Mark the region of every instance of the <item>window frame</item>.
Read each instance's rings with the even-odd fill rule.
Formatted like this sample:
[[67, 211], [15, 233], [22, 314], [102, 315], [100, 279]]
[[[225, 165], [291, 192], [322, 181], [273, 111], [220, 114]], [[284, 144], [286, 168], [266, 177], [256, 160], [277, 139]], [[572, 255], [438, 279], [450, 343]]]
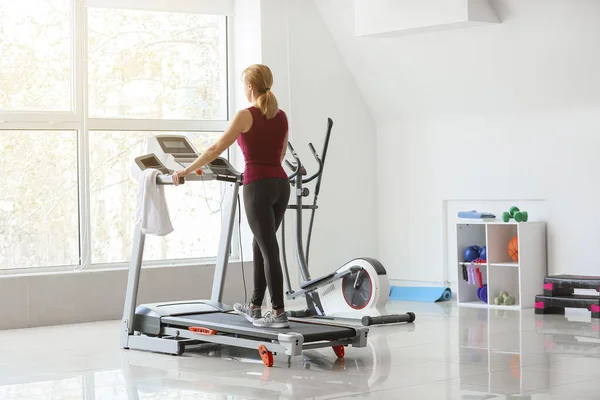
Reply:
[[[75, 270], [102, 270], [128, 267], [129, 262], [113, 263], [93, 263], [91, 259], [92, 253], [89, 159], [90, 151], [89, 143], [90, 131], [136, 131], [219, 132], [225, 131], [231, 119], [234, 101], [233, 82], [235, 72], [233, 66], [233, 54], [231, 42], [233, 37], [232, 14], [218, 14], [225, 19], [222, 34], [225, 40], [221, 43], [226, 71], [220, 83], [220, 88], [226, 99], [222, 106], [226, 120], [169, 120], [147, 119], [105, 118], [89, 118], [88, 89], [88, 9], [95, 6], [85, 4], [85, 0], [70, 0], [71, 8], [71, 93], [72, 111], [55, 112], [51, 111], [12, 111], [0, 110], [0, 132], [11, 130], [75, 130], [77, 134], [77, 155], [78, 175], [79, 261], [78, 265], [35, 267], [29, 266], [7, 269], [0, 269], [0, 275], [34, 273], [71, 272]], [[143, 265], [151, 267], [172, 267], [194, 265], [213, 265], [216, 261], [216, 256], [197, 258], [171, 259], [156, 261], [144, 261]], [[235, 228], [230, 251], [230, 258], [233, 262], [239, 258], [239, 234]], [[227, 151], [229, 160], [235, 163], [236, 152]], [[152, 11], [151, 5], [148, 9]]]

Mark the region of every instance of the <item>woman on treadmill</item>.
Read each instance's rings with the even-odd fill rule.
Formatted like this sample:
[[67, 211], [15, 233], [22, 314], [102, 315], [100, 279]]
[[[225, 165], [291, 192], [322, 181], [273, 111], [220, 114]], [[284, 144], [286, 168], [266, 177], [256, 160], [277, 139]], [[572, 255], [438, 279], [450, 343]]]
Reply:
[[[253, 243], [254, 271], [254, 289], [250, 303], [245, 304], [235, 303], [234, 310], [258, 327], [277, 328], [288, 328], [289, 324], [284, 307], [283, 277], [276, 234], [284, 216], [290, 196], [290, 186], [287, 175], [282, 165], [286, 152], [288, 137], [288, 122], [285, 112], [279, 109], [276, 97], [272, 92], [273, 77], [270, 69], [264, 65], [257, 64], [249, 67], [243, 72], [245, 93], [252, 106], [237, 113], [222, 136], [188, 167], [173, 174], [173, 181], [177, 185], [180, 177], [184, 177], [214, 160], [237, 140], [245, 159], [243, 198], [248, 222], [254, 236]], [[272, 309], [262, 317], [261, 308], [267, 287], [270, 293]]]

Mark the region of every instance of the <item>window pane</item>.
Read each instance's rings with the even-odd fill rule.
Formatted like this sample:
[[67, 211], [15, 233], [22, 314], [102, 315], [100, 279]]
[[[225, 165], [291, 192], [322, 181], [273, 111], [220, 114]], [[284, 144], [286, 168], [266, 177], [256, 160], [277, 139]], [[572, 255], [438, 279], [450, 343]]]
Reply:
[[225, 17], [207, 15], [97, 8], [90, 8], [88, 20], [89, 88], [90, 116], [116, 118], [226, 120], [227, 89], [226, 84], [227, 70], [225, 48]]
[[71, 19], [71, 0], [0, 0], [0, 110], [13, 111], [72, 111], [72, 103], [71, 92], [72, 88]]
[[[135, 157], [146, 154], [146, 138], [155, 135], [155, 132], [122, 132], [92, 131], [90, 135], [90, 171], [91, 193], [92, 251], [92, 263], [124, 262], [130, 259], [138, 185], [131, 174], [131, 166]], [[219, 207], [222, 198], [220, 182], [212, 181], [165, 188], [165, 193], [174, 232], [164, 237], [147, 235], [144, 260], [155, 260], [212, 257], [216, 257], [221, 224]], [[185, 133], [200, 152], [211, 144], [219, 137], [221, 133]]]
[[4, 178], [0, 182], [0, 269], [4, 269], [67, 265], [77, 265], [79, 256], [77, 161], [77, 132], [35, 131], [0, 131], [0, 169]]

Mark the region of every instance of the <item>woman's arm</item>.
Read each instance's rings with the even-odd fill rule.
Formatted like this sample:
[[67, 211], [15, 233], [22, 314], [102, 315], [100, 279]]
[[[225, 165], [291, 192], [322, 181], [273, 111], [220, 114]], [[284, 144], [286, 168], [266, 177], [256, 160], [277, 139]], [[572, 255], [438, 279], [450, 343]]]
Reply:
[[179, 180], [179, 177], [184, 177], [189, 174], [208, 164], [213, 161], [236, 141], [239, 135], [249, 130], [252, 125], [252, 117], [250, 112], [246, 109], [238, 112], [235, 116], [222, 136], [212, 145], [207, 149], [191, 164], [188, 167], [173, 174], [173, 182], [178, 184]]

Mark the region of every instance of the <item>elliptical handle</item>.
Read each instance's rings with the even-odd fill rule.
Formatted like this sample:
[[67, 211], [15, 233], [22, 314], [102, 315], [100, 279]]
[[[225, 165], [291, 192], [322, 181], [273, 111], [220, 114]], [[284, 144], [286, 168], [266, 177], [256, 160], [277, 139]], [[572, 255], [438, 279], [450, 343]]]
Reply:
[[299, 158], [294, 148], [291, 143], [291, 142], [288, 141], [288, 147], [290, 151], [291, 152], [294, 159], [298, 162], [299, 162]]
[[309, 142], [309, 147], [313, 155], [319, 166], [318, 171], [312, 176], [303, 180], [303, 183], [308, 183], [315, 179], [316, 178], [322, 173], [323, 169], [323, 163], [321, 159], [319, 157], [313, 144]]
[[312, 153], [315, 158], [315, 159], [319, 160], [319, 157], [313, 144], [311, 143], [309, 143], [309, 147]]
[[290, 169], [294, 172], [297, 171], [297, 167], [294, 166], [290, 161], [286, 159], [285, 162], [289, 169]]
[[[321, 155], [322, 159], [322, 167], [323, 169], [324, 165], [326, 158], [327, 152], [329, 145], [331, 134], [334, 123], [332, 119], [328, 117], [326, 136], [323, 147], [323, 150]], [[315, 196], [318, 196], [320, 192], [321, 182], [321, 180], [322, 176], [320, 175], [315, 186]]]
[[319, 165], [318, 171], [312, 176], [303, 180], [302, 182], [304, 183], [308, 183], [320, 176], [323, 170], [323, 165], [322, 161], [318, 158], [316, 159]]
[[294, 172], [290, 175], [288, 175], [288, 179], [293, 183], [295, 183], [295, 178], [299, 175], [303, 168], [300, 160], [294, 148], [291, 143], [291, 142], [288, 141], [288, 147], [292, 155], [292, 156], [295, 160], [295, 166], [287, 160], [285, 160], [289, 168]]

